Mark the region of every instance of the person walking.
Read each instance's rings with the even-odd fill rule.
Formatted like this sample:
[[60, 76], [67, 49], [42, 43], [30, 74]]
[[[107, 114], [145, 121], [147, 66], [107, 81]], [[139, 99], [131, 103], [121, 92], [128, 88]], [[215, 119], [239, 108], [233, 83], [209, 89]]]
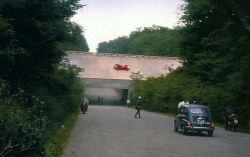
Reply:
[[100, 102], [100, 96], [98, 96], [98, 105]]
[[103, 95], [101, 98], [101, 102], [103, 103]]
[[137, 111], [134, 117], [135, 117], [136, 119], [138, 114], [139, 118], [141, 118], [140, 114], [141, 106], [141, 98], [139, 95], [136, 105], [136, 109]]
[[130, 101], [131, 100], [127, 99], [127, 108], [129, 108]]

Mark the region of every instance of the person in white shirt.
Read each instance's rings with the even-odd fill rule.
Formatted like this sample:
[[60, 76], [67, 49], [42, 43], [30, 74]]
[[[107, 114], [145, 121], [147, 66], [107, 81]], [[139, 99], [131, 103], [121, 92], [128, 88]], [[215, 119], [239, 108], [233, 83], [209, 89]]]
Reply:
[[180, 102], [178, 105], [178, 113], [182, 112], [181, 111], [181, 109], [184, 105], [188, 105], [189, 103], [185, 98], [184, 101]]
[[183, 105], [188, 105], [189, 103], [186, 99], [183, 101]]
[[130, 101], [131, 100], [127, 99], [127, 109], [129, 107]]

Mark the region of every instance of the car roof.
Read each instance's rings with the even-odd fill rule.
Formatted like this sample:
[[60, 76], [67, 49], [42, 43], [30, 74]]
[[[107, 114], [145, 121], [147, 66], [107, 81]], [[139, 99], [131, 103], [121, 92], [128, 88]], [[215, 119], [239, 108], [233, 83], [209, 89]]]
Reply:
[[207, 106], [203, 105], [194, 104], [190, 104], [188, 105], [184, 105], [185, 107], [190, 108], [209, 108]]

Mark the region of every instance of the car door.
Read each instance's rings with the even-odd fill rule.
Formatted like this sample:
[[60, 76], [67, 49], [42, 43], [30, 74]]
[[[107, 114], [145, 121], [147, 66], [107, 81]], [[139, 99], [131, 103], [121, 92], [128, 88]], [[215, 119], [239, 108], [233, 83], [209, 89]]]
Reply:
[[183, 123], [185, 126], [189, 120], [189, 116], [188, 109], [185, 107], [184, 106], [181, 110], [180, 121], [181, 125]]
[[176, 125], [180, 130], [181, 126], [181, 124], [182, 124], [184, 120], [185, 122], [187, 118], [188, 120], [187, 114], [188, 116], [188, 112], [186, 107], [182, 107], [179, 114], [176, 116]]

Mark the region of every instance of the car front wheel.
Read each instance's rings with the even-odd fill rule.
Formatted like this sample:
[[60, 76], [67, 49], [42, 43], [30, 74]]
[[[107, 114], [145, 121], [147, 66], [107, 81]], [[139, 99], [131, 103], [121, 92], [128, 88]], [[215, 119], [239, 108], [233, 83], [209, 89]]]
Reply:
[[213, 135], [213, 131], [208, 131], [208, 136], [212, 137], [211, 136]]
[[185, 135], [186, 135], [187, 131], [185, 129], [184, 124], [182, 127], [182, 134]]
[[174, 123], [174, 131], [177, 132], [178, 132], [178, 128], [176, 127], [176, 123]]

